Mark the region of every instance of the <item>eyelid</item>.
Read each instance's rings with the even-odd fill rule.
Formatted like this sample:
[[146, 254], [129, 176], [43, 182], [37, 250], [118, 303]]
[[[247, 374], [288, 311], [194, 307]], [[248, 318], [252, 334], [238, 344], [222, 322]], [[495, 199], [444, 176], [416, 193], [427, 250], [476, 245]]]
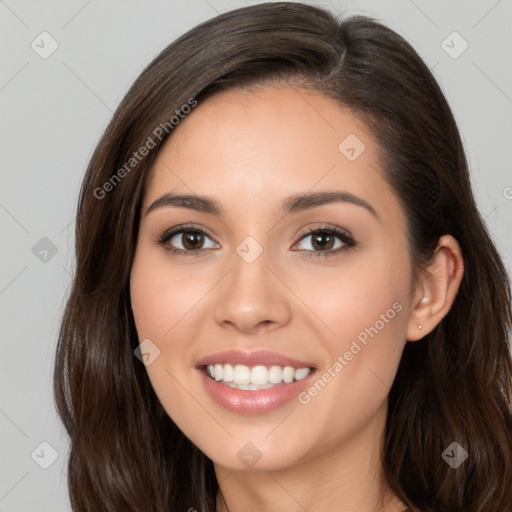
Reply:
[[306, 228], [305, 231], [301, 232], [297, 236], [299, 241], [303, 239], [306, 236], [320, 232], [332, 232], [338, 235], [338, 234], [343, 236], [347, 238], [353, 238], [350, 232], [347, 230], [338, 226], [326, 223], [324, 223], [312, 228]]

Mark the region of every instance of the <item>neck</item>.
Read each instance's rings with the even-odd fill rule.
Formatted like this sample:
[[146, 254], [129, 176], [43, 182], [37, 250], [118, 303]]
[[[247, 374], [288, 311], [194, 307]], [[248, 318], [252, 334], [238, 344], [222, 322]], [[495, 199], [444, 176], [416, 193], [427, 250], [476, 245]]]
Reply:
[[308, 509], [318, 512], [351, 512], [355, 510], [359, 512], [402, 512], [406, 507], [390, 491], [385, 482], [380, 459], [386, 412], [385, 408], [363, 430], [356, 433], [344, 442], [314, 457], [306, 458], [295, 466], [275, 471], [258, 470], [240, 471], [232, 470], [215, 465], [216, 476], [219, 483], [219, 492], [217, 496], [217, 512], [283, 512], [303, 512]]

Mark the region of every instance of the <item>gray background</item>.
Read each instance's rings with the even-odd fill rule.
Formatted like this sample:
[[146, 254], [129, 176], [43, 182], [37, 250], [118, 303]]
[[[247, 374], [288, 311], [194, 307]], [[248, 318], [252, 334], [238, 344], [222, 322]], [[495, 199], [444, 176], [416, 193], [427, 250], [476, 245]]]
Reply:
[[[1, 157], [0, 221], [2, 237], [0, 288], [2, 339], [0, 414], [1, 443], [0, 512], [70, 511], [66, 486], [67, 438], [54, 410], [51, 384], [56, 335], [73, 268], [73, 240], [74, 212], [81, 178], [94, 147], [118, 103], [141, 70], [158, 52], [183, 32], [218, 13], [258, 2], [236, 0], [144, 1], [55, 0], [51, 2], [0, 0], [1, 73], [0, 77]], [[512, 136], [512, 114], [511, 33], [512, 4], [510, 0], [437, 1], [415, 0], [377, 1], [329, 1], [309, 2], [347, 13], [362, 13], [376, 17], [407, 38], [433, 70], [450, 103], [460, 127], [470, 163], [477, 202], [510, 272], [512, 261], [510, 220], [512, 211], [512, 177], [510, 171]], [[58, 44], [57, 50], [45, 59], [39, 54], [52, 48], [50, 38], [39, 35], [46, 30]], [[465, 39], [469, 46], [461, 55]]]

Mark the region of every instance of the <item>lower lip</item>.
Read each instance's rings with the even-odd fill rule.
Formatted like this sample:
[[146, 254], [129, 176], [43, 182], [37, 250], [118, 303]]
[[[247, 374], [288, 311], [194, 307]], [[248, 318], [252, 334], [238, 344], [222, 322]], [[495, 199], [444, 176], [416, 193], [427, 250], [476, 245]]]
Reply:
[[204, 368], [198, 368], [200, 374], [206, 389], [214, 401], [226, 409], [234, 412], [246, 414], [259, 414], [267, 412], [277, 408], [290, 401], [308, 386], [311, 379], [315, 372], [314, 370], [304, 379], [287, 384], [282, 384], [271, 388], [253, 391], [236, 389], [220, 383], [206, 375]]

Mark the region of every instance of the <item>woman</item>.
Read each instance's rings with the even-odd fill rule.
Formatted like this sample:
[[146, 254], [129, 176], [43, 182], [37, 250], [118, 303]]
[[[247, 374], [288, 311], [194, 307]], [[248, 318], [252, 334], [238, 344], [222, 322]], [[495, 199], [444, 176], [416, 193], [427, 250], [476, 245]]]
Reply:
[[70, 499], [74, 510], [193, 511], [350, 511], [492, 512], [512, 510], [512, 368], [507, 336], [511, 321], [509, 283], [504, 267], [474, 203], [462, 142], [449, 107], [431, 73], [413, 49], [393, 31], [363, 16], [338, 20], [321, 8], [287, 2], [252, 6], [223, 14], [189, 31], [164, 50], [143, 72], [124, 98], [93, 155], [82, 186], [76, 224], [76, 275], [63, 319], [56, 356], [55, 389], [57, 407], [72, 441], [68, 471]]

